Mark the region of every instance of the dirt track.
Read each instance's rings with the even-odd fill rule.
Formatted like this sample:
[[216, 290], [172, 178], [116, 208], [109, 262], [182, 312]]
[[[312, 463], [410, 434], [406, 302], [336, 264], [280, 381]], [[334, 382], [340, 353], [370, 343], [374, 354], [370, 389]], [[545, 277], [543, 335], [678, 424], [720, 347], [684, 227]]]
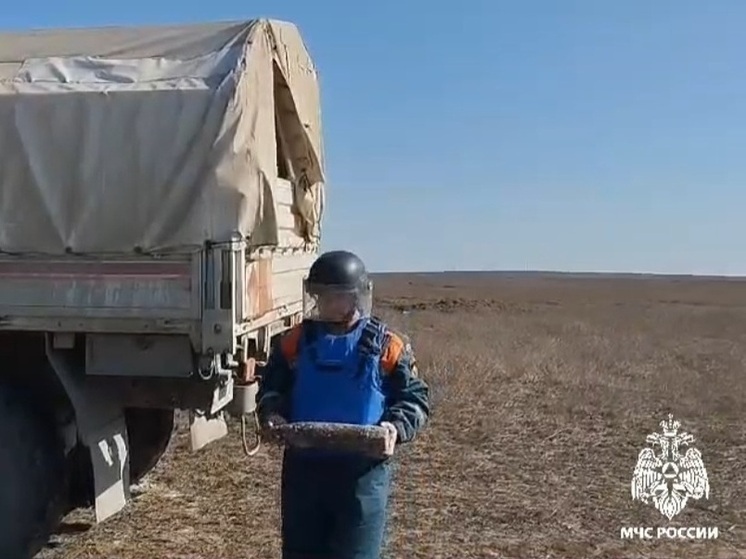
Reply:
[[[379, 311], [396, 326], [410, 331], [423, 373], [431, 385], [434, 404], [433, 422], [416, 444], [402, 452], [391, 522], [389, 556], [404, 559], [533, 558], [746, 557], [746, 497], [743, 493], [746, 435], [743, 413], [746, 396], [746, 282], [695, 280], [646, 280], [443, 274], [432, 276], [389, 276], [378, 280]], [[188, 559], [278, 558], [278, 453], [265, 449], [249, 461], [243, 456], [236, 428], [228, 438], [196, 454], [189, 453], [183, 429], [178, 433], [167, 456], [150, 478], [150, 488], [116, 519], [89, 529], [90, 512], [75, 512], [63, 526], [59, 545], [42, 553], [44, 558]], [[710, 500], [693, 501], [670, 523], [654, 508], [630, 500], [630, 481], [639, 450], [670, 411], [695, 438], [711, 480]], [[707, 541], [624, 541], [619, 537], [622, 526], [718, 526], [720, 538]]]

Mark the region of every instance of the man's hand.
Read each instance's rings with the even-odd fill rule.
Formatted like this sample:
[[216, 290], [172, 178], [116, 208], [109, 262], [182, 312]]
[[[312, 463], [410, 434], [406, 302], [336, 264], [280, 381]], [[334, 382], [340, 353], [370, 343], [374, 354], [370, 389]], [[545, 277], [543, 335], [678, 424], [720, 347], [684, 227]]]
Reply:
[[384, 421], [380, 423], [380, 426], [385, 428], [387, 431], [387, 436], [385, 442], [384, 456], [388, 457], [392, 456], [394, 453], [398, 437], [398, 433], [396, 427], [392, 423]]
[[263, 437], [269, 442], [273, 442], [280, 443], [280, 438], [276, 430], [276, 428], [287, 424], [287, 421], [280, 415], [276, 413], [270, 413], [265, 417], [260, 419], [260, 426]]
[[287, 421], [280, 415], [276, 413], [270, 413], [265, 420], [265, 424], [266, 428], [271, 429], [287, 424]]

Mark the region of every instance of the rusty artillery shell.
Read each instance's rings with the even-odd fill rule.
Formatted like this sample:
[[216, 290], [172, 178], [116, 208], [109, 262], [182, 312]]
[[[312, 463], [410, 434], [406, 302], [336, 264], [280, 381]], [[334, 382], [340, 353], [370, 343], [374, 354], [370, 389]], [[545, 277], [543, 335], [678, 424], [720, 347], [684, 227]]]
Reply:
[[324, 422], [295, 422], [279, 426], [273, 429], [286, 445], [299, 448], [319, 448], [349, 452], [354, 452], [379, 456], [383, 453], [387, 434], [386, 428], [376, 425], [372, 426]]

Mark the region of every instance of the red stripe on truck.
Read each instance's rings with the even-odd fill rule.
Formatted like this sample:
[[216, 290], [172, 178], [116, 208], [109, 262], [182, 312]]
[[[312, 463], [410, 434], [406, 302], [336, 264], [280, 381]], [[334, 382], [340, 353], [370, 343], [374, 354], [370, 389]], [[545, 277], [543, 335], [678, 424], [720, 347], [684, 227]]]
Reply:
[[25, 261], [7, 261], [0, 261], [0, 277], [29, 278], [38, 278], [103, 279], [108, 277], [127, 278], [181, 279], [191, 276], [191, 262], [71, 262], [41, 261], [37, 262]]

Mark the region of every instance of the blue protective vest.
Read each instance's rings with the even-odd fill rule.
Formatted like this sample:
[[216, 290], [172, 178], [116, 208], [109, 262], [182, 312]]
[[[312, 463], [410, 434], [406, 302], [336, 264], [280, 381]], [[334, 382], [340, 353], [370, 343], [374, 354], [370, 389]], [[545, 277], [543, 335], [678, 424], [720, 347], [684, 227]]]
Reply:
[[303, 332], [300, 337], [295, 370], [295, 378], [290, 400], [290, 421], [311, 421], [345, 423], [361, 425], [376, 425], [383, 416], [386, 400], [382, 388], [381, 358], [385, 339], [385, 326], [376, 318], [362, 318], [352, 331], [343, 335], [335, 335], [325, 332], [321, 324], [311, 321], [303, 323]]

